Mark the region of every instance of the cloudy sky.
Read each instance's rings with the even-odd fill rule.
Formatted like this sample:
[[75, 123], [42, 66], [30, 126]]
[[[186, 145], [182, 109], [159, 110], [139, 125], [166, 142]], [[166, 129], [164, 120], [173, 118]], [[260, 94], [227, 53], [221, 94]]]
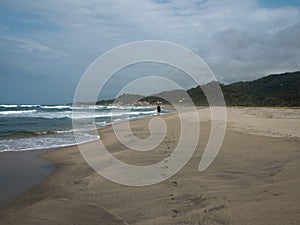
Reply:
[[[296, 0], [183, 0], [45, 0], [41, 1], [23, 0], [0, 0], [0, 103], [28, 103], [51, 104], [72, 102], [75, 89], [80, 78], [89, 65], [98, 57], [114, 47], [129, 42], [144, 40], [159, 40], [170, 41], [184, 46], [195, 52], [206, 62], [220, 82], [227, 83], [243, 80], [252, 80], [271, 73], [300, 70], [300, 1]], [[146, 74], [153, 75], [158, 75], [167, 71], [176, 75], [176, 71], [156, 66], [145, 65], [125, 71], [122, 76], [129, 80]], [[122, 88], [124, 80], [118, 78], [113, 80], [103, 95], [104, 98], [115, 97], [113, 89]], [[193, 84], [187, 81], [179, 84], [187, 88]]]

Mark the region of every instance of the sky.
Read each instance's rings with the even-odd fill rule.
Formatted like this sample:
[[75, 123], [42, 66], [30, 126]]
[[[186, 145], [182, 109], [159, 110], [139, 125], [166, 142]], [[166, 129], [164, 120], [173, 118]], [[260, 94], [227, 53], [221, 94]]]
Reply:
[[[77, 84], [85, 71], [94, 60], [111, 49], [125, 43], [144, 40], [160, 40], [173, 42], [190, 49], [204, 60], [212, 71], [219, 82], [226, 84], [239, 81], [252, 80], [269, 74], [300, 70], [300, 0], [245, 0], [241, 1], [231, 0], [45, 0], [41, 1], [23, 0], [0, 0], [0, 104], [59, 104], [72, 102]], [[162, 76], [167, 78], [171, 77], [183, 87], [189, 88], [195, 85], [184, 73], [168, 66], [149, 64], [138, 65], [127, 68], [115, 75], [106, 85], [101, 98], [107, 99], [115, 97], [116, 93], [129, 82], [144, 76]], [[156, 85], [156, 91], [163, 90], [163, 86]], [[144, 86], [139, 91], [145, 90]]]

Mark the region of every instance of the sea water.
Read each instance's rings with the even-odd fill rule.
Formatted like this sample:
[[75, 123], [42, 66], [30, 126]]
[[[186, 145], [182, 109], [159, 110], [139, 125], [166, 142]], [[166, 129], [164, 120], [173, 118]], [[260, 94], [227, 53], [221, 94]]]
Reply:
[[[2, 104], [0, 107], [0, 152], [9, 151], [20, 151], [42, 149], [65, 146], [76, 144], [73, 131], [72, 120], [88, 119], [92, 119], [98, 128], [106, 126], [114, 122], [126, 119], [131, 119], [154, 115], [156, 114], [156, 110], [155, 106], [113, 106], [91, 105], [78, 105], [74, 106], [70, 105], [24, 105]], [[99, 138], [99, 136], [91, 134], [90, 130], [81, 129], [80, 134], [80, 142], [87, 142], [95, 140]], [[167, 113], [167, 110], [163, 110], [162, 113]], [[74, 109], [77, 112], [74, 114]]]

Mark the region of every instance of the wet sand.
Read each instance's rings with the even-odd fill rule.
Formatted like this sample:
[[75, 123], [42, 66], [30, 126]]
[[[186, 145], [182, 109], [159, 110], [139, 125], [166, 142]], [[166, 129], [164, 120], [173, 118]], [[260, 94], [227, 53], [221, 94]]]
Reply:
[[51, 162], [41, 158], [37, 156], [47, 151], [48, 150], [36, 150], [34, 151], [5, 152], [0, 153], [0, 179], [1, 183], [0, 188], [0, 207], [2, 207], [9, 201], [26, 190], [38, 184], [42, 181], [46, 179], [55, 169], [55, 165]]
[[[166, 224], [250, 224], [279, 224], [300, 224], [300, 140], [297, 135], [299, 131], [299, 109], [294, 109], [290, 112], [265, 108], [251, 109], [253, 113], [258, 113], [255, 127], [255, 117], [250, 121], [250, 110], [243, 108], [230, 108], [228, 114], [228, 127], [220, 153], [210, 167], [201, 174], [198, 170], [198, 166], [210, 133], [209, 111], [205, 109], [199, 109], [201, 130], [199, 142], [192, 158], [183, 169], [169, 179], [158, 184], [142, 187], [130, 187], [114, 183], [102, 177], [87, 165], [76, 146], [58, 149], [45, 153], [41, 156], [56, 163], [57, 170], [46, 180], [16, 198], [0, 210], [0, 224], [139, 224], [143, 225]], [[171, 153], [177, 144], [180, 133], [180, 123], [176, 114], [162, 116], [168, 127], [166, 138], [155, 150], [145, 153], [136, 153], [118, 142], [111, 127], [99, 130], [102, 141], [116, 158], [134, 165], [147, 165], [164, 159]], [[148, 125], [150, 118], [130, 122], [133, 133], [143, 139], [149, 135]], [[85, 144], [88, 149], [97, 148], [97, 142]], [[265, 112], [273, 112], [272, 117], [263, 119]], [[291, 119], [296, 131], [287, 128]], [[275, 128], [277, 137], [273, 135], [268, 131]], [[276, 126], [277, 121], [285, 119], [281, 126]], [[283, 119], [282, 113], [287, 113]], [[253, 125], [249, 131], [249, 124]]]

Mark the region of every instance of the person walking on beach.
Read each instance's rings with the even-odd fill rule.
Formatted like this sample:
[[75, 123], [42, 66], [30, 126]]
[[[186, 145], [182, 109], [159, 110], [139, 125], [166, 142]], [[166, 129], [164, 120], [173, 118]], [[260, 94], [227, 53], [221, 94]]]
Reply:
[[157, 114], [160, 115], [161, 109], [160, 105], [158, 103], [157, 108]]

